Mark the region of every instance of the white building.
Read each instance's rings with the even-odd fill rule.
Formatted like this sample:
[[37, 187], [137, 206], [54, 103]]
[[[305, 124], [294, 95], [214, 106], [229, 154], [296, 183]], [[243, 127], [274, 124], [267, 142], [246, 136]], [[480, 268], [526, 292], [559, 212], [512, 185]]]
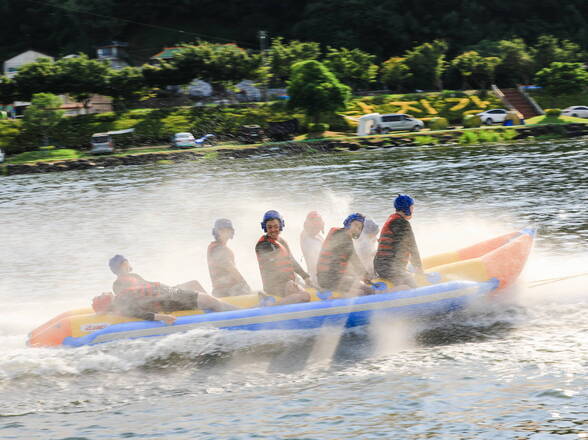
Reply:
[[3, 71], [4, 75], [9, 78], [13, 78], [22, 66], [36, 61], [40, 58], [48, 58], [54, 61], [54, 58], [45, 54], [31, 50], [29, 50], [18, 55], [5, 61]]

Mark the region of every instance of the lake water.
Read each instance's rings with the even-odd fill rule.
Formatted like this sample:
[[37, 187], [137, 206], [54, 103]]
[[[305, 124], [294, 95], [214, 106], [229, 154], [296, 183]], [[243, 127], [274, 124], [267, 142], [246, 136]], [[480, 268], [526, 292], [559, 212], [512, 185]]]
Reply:
[[[249, 439], [337, 439], [378, 438], [507, 439], [588, 438], [588, 278], [575, 278], [535, 288], [526, 287], [529, 281], [588, 272], [588, 144], [582, 140], [468, 147], [411, 147], [326, 155], [269, 157], [99, 169], [89, 171], [0, 177], [0, 439]], [[518, 284], [511, 291], [512, 302], [472, 310], [432, 322], [388, 322], [353, 331], [236, 332], [200, 330], [164, 338], [126, 341], [76, 349], [34, 349], [25, 347], [26, 333], [62, 311], [89, 306], [92, 297], [110, 289], [113, 279], [106, 262], [115, 253], [123, 253], [144, 278], [175, 284], [195, 278], [210, 288], [205, 255], [214, 218], [229, 217], [237, 227], [232, 245], [242, 272], [254, 288], [262, 287], [253, 248], [261, 233], [259, 223], [265, 210], [278, 209], [286, 218], [285, 237], [299, 258], [298, 237], [307, 211], [320, 210], [329, 225], [339, 225], [348, 213], [360, 210], [381, 224], [391, 211], [393, 198], [401, 191], [417, 199], [413, 226], [423, 255], [454, 249], [531, 224], [540, 227], [535, 249]]]

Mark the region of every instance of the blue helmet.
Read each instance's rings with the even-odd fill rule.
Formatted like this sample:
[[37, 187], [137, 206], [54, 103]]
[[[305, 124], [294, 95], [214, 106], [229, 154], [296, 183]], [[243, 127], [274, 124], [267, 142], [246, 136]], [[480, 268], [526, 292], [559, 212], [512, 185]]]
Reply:
[[379, 233], [379, 226], [371, 219], [366, 219], [364, 225], [363, 233], [370, 234], [370, 235]]
[[218, 240], [218, 232], [222, 229], [229, 229], [233, 231], [234, 234], [234, 228], [232, 224], [231, 220], [224, 218], [220, 218], [215, 221], [212, 231], [212, 235]]
[[123, 256], [118, 254], [114, 256], [109, 260], [109, 266], [111, 271], [116, 275], [118, 275], [119, 270], [122, 263], [128, 260]]
[[399, 194], [394, 201], [394, 206], [397, 211], [400, 211], [409, 216], [411, 215], [410, 208], [414, 203], [414, 201], [411, 197], [407, 195], [403, 195]]
[[343, 224], [344, 228], [348, 229], [353, 221], [359, 221], [363, 224], [365, 221], [365, 216], [360, 213], [354, 213], [350, 215], [344, 220]]
[[285, 225], [285, 222], [283, 218], [279, 212], [274, 210], [269, 210], [264, 214], [263, 219], [261, 223], [261, 227], [264, 232], [267, 232], [266, 223], [271, 220], [276, 219], [280, 221], [280, 231], [282, 231]]

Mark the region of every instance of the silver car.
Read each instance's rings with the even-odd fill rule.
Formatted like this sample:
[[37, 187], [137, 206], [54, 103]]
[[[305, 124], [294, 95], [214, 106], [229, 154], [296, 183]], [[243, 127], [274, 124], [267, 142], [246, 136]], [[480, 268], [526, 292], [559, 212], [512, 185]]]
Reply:
[[582, 118], [588, 118], [588, 107], [586, 106], [571, 106], [562, 110], [561, 113], [562, 115], [575, 117]]

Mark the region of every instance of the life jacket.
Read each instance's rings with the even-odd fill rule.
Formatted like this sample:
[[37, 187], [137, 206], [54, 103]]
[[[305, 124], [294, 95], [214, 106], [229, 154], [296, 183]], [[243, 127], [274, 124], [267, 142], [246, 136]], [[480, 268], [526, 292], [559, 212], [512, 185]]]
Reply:
[[388, 277], [393, 274], [405, 271], [412, 252], [412, 230], [409, 222], [397, 213], [389, 217], [383, 226], [380, 235], [378, 248], [374, 260], [374, 266], [376, 271], [382, 277]]
[[345, 234], [345, 229], [332, 227], [330, 230], [322, 246], [317, 267], [317, 276], [321, 277], [321, 275], [330, 277], [331, 278], [339, 278], [347, 272], [350, 257], [353, 251], [353, 244], [350, 243], [349, 253], [343, 246], [336, 246], [338, 240], [340, 240], [339, 234]]
[[102, 314], [110, 311], [113, 302], [114, 296], [111, 292], [107, 292], [93, 298], [92, 305], [93, 310], [97, 314]]
[[295, 270], [291, 255], [287, 247], [280, 242], [272, 239], [265, 234], [258, 241], [258, 245], [265, 242], [270, 243], [273, 250], [271, 253], [262, 253], [256, 252], [264, 288], [267, 293], [282, 295], [282, 291], [285, 284], [289, 281], [295, 279]]
[[130, 273], [118, 277], [115, 284], [122, 283], [125, 287], [118, 292], [117, 291], [117, 296], [126, 296], [153, 297], [160, 296], [162, 292], [162, 285], [158, 282], [149, 282], [142, 279], [137, 275]]
[[225, 247], [229, 254], [233, 264], [234, 264], [234, 256], [231, 250], [223, 244], [217, 241], [214, 241], [209, 244], [207, 252], [207, 259], [209, 272], [213, 287], [213, 289], [217, 289], [224, 290], [233, 287], [235, 283], [231, 276], [227, 272], [225, 262], [221, 261], [217, 258], [214, 257], [213, 253], [221, 247]]

